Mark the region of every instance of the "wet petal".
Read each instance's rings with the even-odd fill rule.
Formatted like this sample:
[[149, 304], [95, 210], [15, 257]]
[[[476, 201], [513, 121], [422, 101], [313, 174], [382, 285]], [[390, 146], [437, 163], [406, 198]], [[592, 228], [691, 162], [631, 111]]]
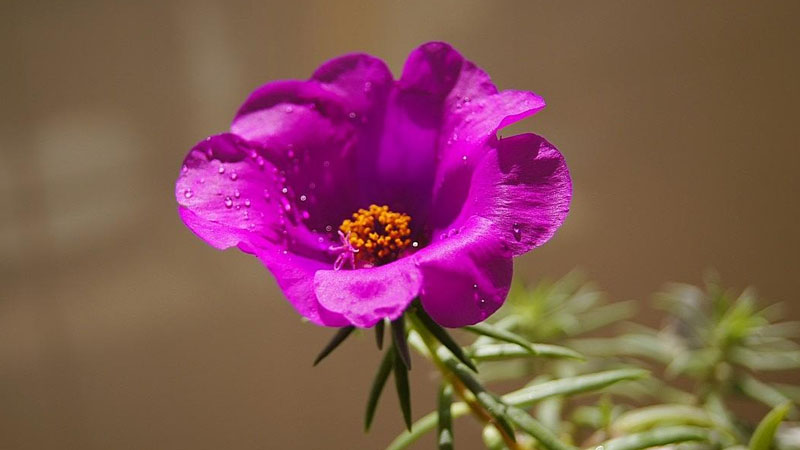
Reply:
[[495, 144], [497, 131], [502, 128], [537, 112], [546, 106], [544, 101], [534, 93], [520, 91], [503, 91], [493, 95], [464, 103], [462, 108], [451, 110], [443, 127], [443, 134], [440, 153], [441, 157], [437, 171], [433, 191], [434, 217], [430, 220], [434, 229], [444, 228], [450, 224], [462, 207], [469, 187], [469, 181], [476, 166]]
[[380, 267], [351, 270], [319, 270], [314, 277], [315, 293], [321, 305], [331, 311], [341, 314], [353, 325], [364, 328], [371, 327], [384, 318], [397, 319], [417, 295], [422, 281], [420, 275], [411, 258], [405, 258]]
[[237, 245], [240, 241], [262, 246], [266, 242], [278, 243], [281, 239], [280, 221], [283, 217], [270, 197], [277, 199], [280, 193], [271, 165], [265, 162], [261, 163], [250, 155], [257, 154], [256, 146], [232, 134], [221, 134], [209, 138], [197, 144], [187, 155], [175, 188], [175, 194], [181, 217], [186, 225], [200, 237], [214, 247], [222, 249]]
[[441, 239], [422, 250], [413, 256], [417, 263], [423, 280], [420, 298], [425, 310], [438, 324], [449, 327], [459, 327], [480, 322], [496, 311], [504, 302], [510, 286], [513, 268], [510, 254], [504, 242], [499, 238], [496, 226], [486, 219], [477, 216], [469, 218], [461, 227], [452, 229], [445, 238]]
[[468, 197], [464, 203], [464, 207], [454, 224], [466, 222], [476, 215], [489, 219], [495, 224], [495, 234], [500, 236], [515, 256], [526, 252], [550, 239], [561, 225], [568, 214], [572, 191], [571, 179], [564, 158], [554, 146], [541, 137], [533, 134], [524, 134], [500, 140], [497, 145], [477, 166], [471, 179]]

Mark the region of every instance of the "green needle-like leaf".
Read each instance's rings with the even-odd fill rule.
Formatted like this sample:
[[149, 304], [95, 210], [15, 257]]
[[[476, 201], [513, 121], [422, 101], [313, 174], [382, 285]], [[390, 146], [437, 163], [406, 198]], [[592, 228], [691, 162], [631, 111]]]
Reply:
[[532, 345], [524, 338], [510, 331], [485, 323], [481, 323], [464, 327], [463, 329], [479, 335], [487, 336], [502, 341], [512, 343], [519, 345], [526, 349], [531, 353], [535, 354], [536, 352]]
[[404, 317], [401, 317], [396, 320], [391, 322], [391, 327], [393, 342], [394, 345], [400, 358], [404, 364], [407, 370], [411, 370], [411, 362], [405, 330], [405, 326]]
[[410, 390], [408, 376], [408, 368], [397, 354], [395, 354], [393, 366], [394, 366], [394, 375], [397, 393], [403, 416], [407, 428], [410, 432], [412, 426], [411, 415]]
[[506, 417], [506, 405], [498, 398], [487, 392], [480, 382], [473, 375], [466, 365], [457, 360], [446, 348], [441, 346], [436, 349], [436, 355], [441, 362], [458, 378], [469, 391], [473, 393], [476, 399], [492, 418], [495, 425], [497, 426], [512, 439], [514, 439], [514, 431]]
[[368, 399], [365, 417], [365, 431], [369, 431], [381, 395], [386, 382], [392, 370], [396, 356], [394, 348], [389, 348], [384, 356], [374, 379]]
[[537, 357], [537, 356], [557, 358], [585, 359], [581, 354], [565, 347], [547, 344], [530, 344], [536, 353], [532, 353], [527, 349], [516, 344], [508, 343], [501, 343], [499, 344], [487, 344], [473, 349], [469, 354], [473, 359], [481, 361], [494, 361], [518, 358]]
[[482, 433], [482, 438], [487, 449], [488, 450], [507, 450], [505, 444], [501, 435], [494, 426], [490, 424], [484, 427]]
[[380, 320], [375, 326], [375, 330], [376, 342], [378, 349], [381, 350], [383, 346], [385, 324], [385, 320]]
[[709, 436], [709, 431], [703, 428], [684, 426], [673, 426], [654, 429], [621, 437], [604, 442], [596, 447], [606, 450], [638, 450], [646, 448], [664, 446], [677, 443], [691, 441], [701, 441], [708, 440]]
[[[425, 434], [436, 428], [438, 423], [438, 411], [433, 411], [415, 422], [414, 423], [411, 430], [404, 431], [392, 441], [386, 450], [402, 450], [410, 446]], [[469, 407], [463, 402], [453, 403], [451, 408], [452, 418], [462, 417], [470, 412]]]
[[750, 440], [749, 445], [749, 450], [769, 450], [772, 445], [776, 431], [791, 407], [791, 403], [787, 402], [772, 409], [760, 422]]
[[521, 389], [507, 394], [502, 397], [506, 403], [522, 408], [527, 408], [542, 399], [557, 395], [570, 395], [600, 389], [623, 380], [632, 380], [646, 377], [649, 372], [639, 369], [620, 369], [559, 379], [525, 387]]
[[508, 407], [507, 410], [508, 417], [520, 428], [533, 437], [538, 440], [542, 447], [548, 450], [573, 450], [574, 448], [560, 441], [556, 435], [527, 413], [521, 409], [513, 407]]
[[313, 366], [315, 366], [320, 362], [334, 350], [354, 331], [355, 327], [353, 326], [345, 326], [347, 327], [340, 328], [337, 332], [329, 342], [323, 349], [314, 361]]
[[[567, 396], [600, 389], [621, 381], [638, 379], [648, 376], [648, 371], [637, 369], [621, 369], [560, 379], [526, 387], [502, 396], [502, 400], [507, 404], [522, 408], [528, 408], [540, 401], [549, 398], [562, 395]], [[426, 433], [436, 428], [438, 421], [438, 412], [431, 412], [423, 417], [413, 424], [412, 430], [401, 433], [389, 446], [386, 450], [401, 450], [406, 448]], [[463, 402], [453, 403], [451, 410], [453, 418], [461, 417], [469, 413], [469, 407]]]
[[473, 362], [463, 351], [461, 347], [449, 334], [445, 329], [440, 326], [432, 319], [428, 315], [420, 306], [416, 311], [417, 317], [426, 329], [459, 360], [475, 372], [478, 372], [477, 368]]
[[746, 374], [742, 374], [736, 385], [744, 394], [772, 408], [779, 406], [787, 402], [791, 401], [791, 399], [772, 386]]
[[438, 397], [438, 436], [437, 441], [439, 450], [453, 450], [453, 443], [452, 420], [451, 410], [453, 389], [451, 384], [443, 383], [440, 389]]
[[657, 426], [674, 425], [689, 425], [705, 427], [709, 427], [713, 426], [713, 422], [707, 411], [701, 408], [688, 405], [683, 405], [675, 404], [673, 405], [657, 405], [645, 407], [629, 411], [621, 415], [612, 425], [612, 429], [619, 433], [629, 433], [641, 431]]

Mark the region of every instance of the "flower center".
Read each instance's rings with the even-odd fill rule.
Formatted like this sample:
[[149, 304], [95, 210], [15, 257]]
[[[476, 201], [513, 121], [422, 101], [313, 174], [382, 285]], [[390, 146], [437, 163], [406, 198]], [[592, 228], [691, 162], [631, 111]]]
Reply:
[[349, 219], [344, 220], [339, 229], [347, 238], [352, 249], [355, 261], [364, 265], [377, 266], [396, 260], [405, 249], [413, 244], [410, 238], [411, 232], [409, 225], [411, 216], [389, 210], [388, 206], [380, 206], [373, 204], [367, 209], [360, 209]]

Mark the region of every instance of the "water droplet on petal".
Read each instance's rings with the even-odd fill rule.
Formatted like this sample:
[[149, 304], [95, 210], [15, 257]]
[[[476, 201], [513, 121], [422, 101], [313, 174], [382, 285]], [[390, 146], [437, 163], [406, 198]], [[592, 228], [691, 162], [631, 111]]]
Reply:
[[304, 220], [306, 220], [310, 218], [310, 213], [307, 211], [302, 211], [302, 213], [301, 215]]
[[226, 208], [230, 209], [233, 205], [233, 201], [230, 196], [226, 196], [224, 200], [224, 204]]
[[522, 236], [521, 233], [521, 229], [520, 224], [515, 222], [512, 227], [513, 237], [514, 235], [515, 240], [520, 241]]
[[291, 212], [292, 207], [288, 200], [285, 198], [281, 198], [281, 202], [280, 200], [281, 205], [283, 208], [287, 213]]
[[190, 189], [186, 189], [184, 192], [184, 197], [188, 199], [192, 197], [193, 195], [193, 191]]
[[239, 197], [240, 199], [240, 191], [237, 189], [235, 189], [234, 192], [234, 197], [238, 199]]
[[220, 165], [218, 169], [218, 173], [220, 174], [224, 174], [225, 170], [225, 167], [222, 165]]
[[355, 112], [350, 112], [348, 115], [349, 118], [351, 119], [355, 119], [357, 117], [357, 113]]
[[418, 248], [419, 246], [419, 242], [415, 241], [413, 241], [411, 245], [412, 245], [413, 248]]
[[285, 107], [285, 112], [288, 113], [292, 113], [294, 110], [293, 106], [290, 105]]
[[307, 196], [305, 194], [301, 194], [303, 195], [300, 195], [299, 199], [301, 200], [299, 201], [305, 202], [307, 200]]
[[244, 200], [244, 204], [248, 209], [251, 205], [251, 203], [250, 199], [246, 199]]
[[287, 194], [288, 193], [288, 189], [287, 187], [283, 187], [281, 190], [281, 191], [283, 194]]
[[182, 167], [182, 173], [186, 174], [189, 170], [188, 166], [184, 164]]
[[331, 232], [333, 228], [331, 225], [326, 225], [325, 229], [326, 231], [327, 232]]
[[468, 156], [467, 155], [463, 155], [461, 159], [462, 159], [462, 161], [466, 162], [468, 158]]
[[230, 174], [230, 179], [234, 181], [236, 181], [238, 178], [238, 174], [235, 172], [234, 172]]

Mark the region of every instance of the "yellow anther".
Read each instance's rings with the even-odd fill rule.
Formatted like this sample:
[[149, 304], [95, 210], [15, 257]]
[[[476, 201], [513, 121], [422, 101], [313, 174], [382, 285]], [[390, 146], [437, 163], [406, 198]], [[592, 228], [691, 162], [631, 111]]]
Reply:
[[350, 233], [350, 244], [359, 252], [355, 253], [356, 261], [372, 265], [379, 265], [388, 263], [398, 258], [403, 250], [411, 246], [411, 230], [409, 226], [411, 219], [408, 215], [391, 211], [387, 206], [380, 206], [373, 204], [367, 209], [360, 209], [349, 219], [344, 220], [339, 228], [345, 234]]

